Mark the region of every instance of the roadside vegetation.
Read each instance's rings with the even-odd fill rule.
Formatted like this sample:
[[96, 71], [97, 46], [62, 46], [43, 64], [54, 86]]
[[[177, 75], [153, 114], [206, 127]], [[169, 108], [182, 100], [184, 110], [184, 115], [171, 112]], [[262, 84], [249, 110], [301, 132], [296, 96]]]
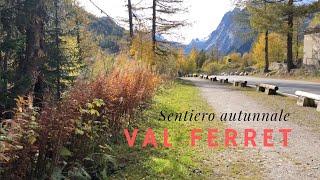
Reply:
[[[141, 132], [139, 132], [137, 143], [135, 147], [129, 148], [124, 138], [123, 141], [120, 145], [115, 146], [117, 152], [121, 155], [124, 168], [120, 170], [114, 175], [112, 177], [120, 179], [126, 178], [133, 179], [147, 178], [182, 179], [188, 178], [189, 179], [195, 178], [200, 179], [206, 176], [205, 170], [206, 170], [202, 163], [202, 159], [205, 154], [203, 153], [199, 153], [199, 148], [190, 148], [190, 133], [193, 128], [205, 128], [209, 127], [220, 128], [224, 126], [222, 124], [211, 122], [191, 122], [159, 121], [160, 115], [160, 111], [173, 112], [181, 112], [193, 110], [201, 112], [212, 112], [212, 110], [200, 95], [198, 89], [191, 84], [181, 81], [175, 81], [175, 82], [162, 86], [154, 98], [149, 110], [145, 111], [139, 118], [141, 118], [137, 126]], [[141, 145], [144, 138], [145, 132], [149, 127], [152, 128], [156, 135], [156, 137], [159, 147], [157, 148], [150, 147], [142, 148]], [[170, 142], [173, 146], [170, 148], [166, 148], [162, 146], [163, 138], [163, 128], [167, 128], [169, 132]], [[200, 143], [206, 143], [204, 141]]]
[[[153, 4], [152, 9], [162, 11], [152, 15], [152, 30], [148, 29], [150, 24], [141, 20], [151, 17], [143, 17], [136, 23], [135, 31], [129, 34], [95, 4], [95, 7], [109, 17], [98, 18], [84, 11], [75, 1], [65, 0], [46, 1], [42, 0], [27, 0], [19, 1], [0, 0], [0, 11], [1, 15], [0, 26], [0, 93], [0, 179], [106, 179], [118, 169], [118, 162], [125, 152], [119, 153], [121, 149], [114, 150], [112, 146], [122, 143], [123, 129], [143, 124], [143, 119], [138, 118], [149, 106], [157, 89], [165, 82], [171, 82], [178, 72], [177, 49], [166, 42], [158, 42], [155, 36], [166, 32], [173, 28], [184, 26], [183, 22], [157, 17], [169, 14], [171, 19], [182, 8], [180, 1], [155, 1], [162, 4]], [[181, 162], [176, 165], [181, 168], [176, 177], [187, 176], [187, 165]], [[150, 166], [155, 172], [162, 171], [162, 161], [161, 157], [155, 160], [158, 165]], [[185, 154], [181, 160], [188, 164], [192, 165], [190, 158]], [[173, 153], [170, 158], [175, 159], [179, 154]], [[134, 12], [137, 19], [139, 12]], [[132, 19], [132, 8], [129, 13]], [[130, 23], [131, 31], [134, 26]], [[142, 7], [133, 9], [147, 9]]]
[[[216, 120], [210, 122], [206, 121], [202, 122], [193, 122], [158, 121], [161, 109], [170, 112], [181, 112], [193, 110], [196, 112], [213, 112], [213, 110], [202, 97], [198, 88], [186, 81], [179, 80], [161, 87], [154, 98], [150, 108], [141, 115], [137, 125], [131, 128], [139, 128], [139, 132], [142, 130], [140, 135], [138, 135], [137, 145], [133, 148], [129, 148], [124, 139], [122, 143], [112, 147], [115, 153], [120, 155], [119, 168], [111, 177], [117, 179], [139, 179], [143, 178], [160, 179], [195, 179], [226, 178], [259, 179], [263, 176], [261, 168], [256, 163], [247, 161], [231, 160], [228, 154], [233, 153], [237, 153], [236, 159], [246, 158], [241, 149], [237, 150], [233, 149], [226, 149], [222, 147], [210, 149], [207, 145], [205, 134], [196, 147], [190, 147], [190, 131], [194, 128], [201, 128], [204, 130], [208, 128], [213, 128], [224, 129], [226, 125]], [[145, 130], [150, 126], [155, 132], [157, 141], [160, 145], [157, 149], [150, 147], [144, 148], [141, 147], [144, 137]], [[163, 128], [168, 128], [170, 139], [172, 146], [169, 150], [161, 145], [163, 140]], [[223, 142], [222, 138], [218, 138], [219, 143]], [[217, 137], [222, 137], [221, 131]]]
[[125, 65], [119, 65], [112, 70], [110, 74], [97, 76], [95, 80], [87, 81], [79, 81], [67, 92], [62, 100], [58, 104], [53, 104], [49, 101], [44, 102], [41, 111], [36, 107], [31, 106], [29, 100], [21, 97], [17, 99], [17, 106], [12, 119], [4, 120], [1, 127], [1, 174], [4, 179], [52, 178], [55, 179], [67, 178], [76, 179], [86, 179], [97, 178], [104, 179], [110, 172], [110, 165], [114, 164], [115, 158], [108, 153], [110, 144], [118, 142], [123, 129], [132, 123], [132, 119], [136, 114], [138, 109], [144, 106], [153, 96], [160, 79], [144, 67], [134, 62], [131, 62]]

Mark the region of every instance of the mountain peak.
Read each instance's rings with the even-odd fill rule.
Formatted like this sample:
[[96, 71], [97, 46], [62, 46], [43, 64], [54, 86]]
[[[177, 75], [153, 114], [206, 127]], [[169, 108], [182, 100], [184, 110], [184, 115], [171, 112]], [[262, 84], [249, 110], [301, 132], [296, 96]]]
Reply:
[[213, 48], [217, 48], [222, 54], [227, 54], [233, 51], [243, 53], [249, 51], [254, 41], [254, 37], [248, 38], [244, 38], [246, 34], [252, 32], [248, 20], [246, 20], [240, 24], [236, 19], [246, 13], [246, 10], [238, 8], [236, 8], [231, 11], [227, 12], [223, 17], [221, 21], [216, 30], [213, 31], [206, 40], [200, 40], [197, 38], [191, 41], [185, 48], [185, 52], [188, 53], [194, 48], [200, 51], [201, 50], [209, 51], [213, 49]]

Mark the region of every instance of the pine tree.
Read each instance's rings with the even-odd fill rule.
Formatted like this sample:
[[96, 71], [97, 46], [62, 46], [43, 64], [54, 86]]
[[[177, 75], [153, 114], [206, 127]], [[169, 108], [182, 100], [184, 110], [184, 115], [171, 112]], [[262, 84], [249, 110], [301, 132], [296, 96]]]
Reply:
[[10, 112], [15, 106], [15, 99], [19, 96], [29, 98], [30, 104], [41, 108], [44, 97], [55, 97], [55, 99], [60, 99], [63, 93], [74, 81], [84, 66], [84, 61], [90, 57], [96, 52], [98, 48], [87, 31], [88, 21], [87, 13], [82, 9], [76, 5], [75, 0], [55, 0], [51, 1], [41, 0], [19, 0], [15, 1], [9, 0], [0, 0], [0, 89], [0, 120], [5, 116], [10, 119], [12, 113], [4, 114], [2, 112]]
[[310, 14], [318, 11], [320, 7], [319, 5], [319, 1], [309, 4], [302, 4], [302, 5], [299, 3], [303, 1], [301, 0], [286, 0], [288, 1], [283, 1], [282, 11], [284, 22], [286, 23], [286, 27], [284, 29], [285, 33], [286, 31], [287, 41], [287, 71], [289, 72], [294, 68], [297, 66], [293, 63], [294, 56], [293, 52], [294, 42], [294, 30], [299, 31], [299, 27], [297, 25], [295, 28], [294, 24], [295, 20], [297, 21], [301, 18], [305, 18], [306, 16]]
[[264, 33], [265, 40], [264, 41], [264, 49], [265, 53], [264, 62], [264, 72], [268, 72], [269, 70], [269, 37], [270, 31], [276, 31], [281, 26], [281, 22], [279, 18], [279, 11], [277, 11], [277, 3], [280, 1], [275, 0], [271, 1], [267, 0], [252, 0], [250, 1], [244, 1], [244, 2], [248, 9], [250, 14], [250, 21], [251, 25], [256, 31], [260, 33]]
[[289, 73], [295, 66], [293, 63], [293, 33], [294, 9], [294, 0], [288, 0], [287, 15], [287, 50], [287, 69]]
[[49, 60], [46, 65], [47, 80], [52, 91], [55, 92], [55, 100], [60, 100], [64, 91], [74, 82], [75, 78], [79, 75], [79, 71], [83, 68], [83, 52], [81, 43], [81, 31], [80, 33], [81, 19], [78, 14], [76, 7], [72, 1], [54, 0], [51, 6], [52, 11], [50, 11], [52, 16], [51, 20], [49, 22], [48, 36], [47, 43], [50, 48], [49, 48], [48, 52]]
[[201, 69], [204, 63], [207, 59], [207, 56], [204, 50], [201, 50], [198, 54], [196, 59], [197, 69]]
[[14, 99], [19, 95], [23, 96], [33, 91], [27, 82], [29, 78], [25, 73], [23, 77], [20, 73], [26, 65], [26, 33], [28, 16], [26, 16], [27, 12], [25, 6], [27, 1], [20, 1], [2, 0], [0, 3], [0, 10], [1, 16], [0, 25], [1, 23], [0, 32], [0, 63], [1, 67], [0, 76], [0, 120], [2, 115], [6, 117], [6, 118], [10, 118], [10, 113], [2, 114], [3, 111], [12, 109], [14, 107], [15, 103]]
[[[2, 106], [2, 109], [6, 109], [8, 98], [8, 80], [9, 82], [8, 75], [8, 62], [12, 52], [11, 53], [12, 49], [10, 46], [12, 39], [13, 27], [12, 22], [14, 18], [13, 13], [13, 8], [7, 8], [5, 7], [1, 9], [1, 32], [4, 32], [1, 36], [2, 41], [1, 46], [0, 58], [1, 66], [1, 71], [0, 78], [1, 76], [0, 87], [1, 96], [0, 98], [1, 102], [0, 106]], [[12, 2], [8, 1], [6, 5], [9, 6], [13, 6]]]

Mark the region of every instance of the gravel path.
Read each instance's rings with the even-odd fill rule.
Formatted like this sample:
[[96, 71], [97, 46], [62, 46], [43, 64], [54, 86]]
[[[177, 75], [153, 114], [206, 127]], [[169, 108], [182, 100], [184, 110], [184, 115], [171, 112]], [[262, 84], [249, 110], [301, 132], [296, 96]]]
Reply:
[[[254, 148], [238, 148], [221, 152], [220, 157], [215, 157], [214, 161], [222, 157], [226, 161], [231, 162], [239, 162], [244, 161], [249, 164], [254, 164], [260, 167], [260, 173], [264, 179], [320, 179], [320, 135], [313, 133], [305, 127], [301, 127], [291, 122], [289, 117], [289, 121], [273, 122], [228, 122], [226, 126], [236, 129], [240, 132], [247, 128], [254, 128], [257, 132], [256, 142], [258, 147]], [[269, 108], [264, 106], [255, 100], [247, 96], [241, 92], [220, 84], [197, 78], [183, 78], [193, 82], [201, 91], [202, 95], [215, 110], [218, 114], [217, 117], [220, 117], [221, 113], [227, 112], [238, 113], [240, 110], [253, 113], [256, 112], [274, 112]], [[269, 148], [263, 147], [263, 142], [262, 133], [265, 128], [274, 129], [274, 138], [275, 148]], [[291, 128], [292, 131], [289, 136], [289, 143], [288, 147], [282, 147], [281, 144], [282, 135], [276, 131], [281, 128]], [[242, 137], [238, 139], [239, 146], [243, 145], [243, 134], [240, 133], [238, 136]], [[214, 170], [213, 175], [218, 176], [222, 174]], [[241, 172], [246, 176], [250, 176], [250, 174], [246, 174], [246, 172]]]

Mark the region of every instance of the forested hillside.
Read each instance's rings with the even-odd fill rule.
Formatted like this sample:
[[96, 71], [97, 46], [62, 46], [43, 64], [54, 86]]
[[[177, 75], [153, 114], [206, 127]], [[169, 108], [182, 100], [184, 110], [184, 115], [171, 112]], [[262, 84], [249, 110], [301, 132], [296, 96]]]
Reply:
[[100, 47], [110, 53], [116, 53], [120, 51], [121, 47], [125, 45], [125, 41], [126, 41], [128, 37], [127, 37], [125, 29], [118, 25], [111, 19], [108, 17], [104, 17], [98, 18], [92, 15], [87, 14], [90, 20], [89, 28], [89, 30], [94, 36], [94, 40], [98, 42]]

